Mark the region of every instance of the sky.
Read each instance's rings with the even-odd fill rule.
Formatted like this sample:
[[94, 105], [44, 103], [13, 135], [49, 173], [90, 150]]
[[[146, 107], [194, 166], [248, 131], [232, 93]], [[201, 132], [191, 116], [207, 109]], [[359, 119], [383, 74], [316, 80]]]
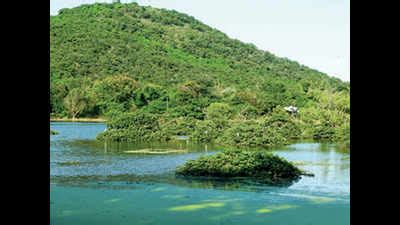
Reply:
[[[157, 8], [173, 9], [177, 11], [191, 15], [202, 22], [225, 33], [230, 37], [248, 43], [252, 43], [260, 49], [268, 51], [280, 57], [285, 57], [298, 62], [302, 64], [346, 81], [350, 81], [350, 0], [234, 0], [135, 0], [141, 5], [150, 5]], [[50, 0], [50, 15], [56, 15], [59, 9], [75, 7], [79, 5], [97, 2], [113, 2], [110, 0]], [[121, 0], [122, 3], [134, 1], [132, 0]]]

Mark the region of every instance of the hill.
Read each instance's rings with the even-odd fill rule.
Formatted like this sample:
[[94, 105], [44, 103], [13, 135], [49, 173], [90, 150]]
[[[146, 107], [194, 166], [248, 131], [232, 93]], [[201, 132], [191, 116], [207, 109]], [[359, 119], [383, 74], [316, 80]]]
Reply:
[[[85, 5], [71, 9], [61, 10], [59, 14], [50, 18], [50, 54], [51, 112], [53, 116], [85, 117], [104, 116], [109, 118], [109, 130], [99, 137], [122, 141], [144, 141], [152, 139], [168, 140], [177, 135], [187, 135], [198, 141], [212, 141], [227, 142], [231, 145], [258, 146], [266, 146], [276, 143], [282, 143], [292, 138], [304, 138], [309, 137], [335, 140], [349, 139], [349, 84], [285, 58], [279, 58], [268, 52], [257, 49], [254, 45], [230, 38], [223, 33], [204, 24], [192, 17], [175, 11], [140, 6], [135, 3], [125, 4], [116, 3]], [[295, 115], [284, 112], [283, 107], [293, 105], [299, 108], [300, 112]], [[237, 133], [242, 135], [239, 141], [234, 140]]]

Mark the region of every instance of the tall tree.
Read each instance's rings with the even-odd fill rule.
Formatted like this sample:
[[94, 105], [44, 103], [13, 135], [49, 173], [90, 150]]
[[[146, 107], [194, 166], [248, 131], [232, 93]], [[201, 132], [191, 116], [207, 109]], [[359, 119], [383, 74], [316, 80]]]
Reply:
[[74, 119], [85, 109], [87, 105], [87, 101], [84, 94], [80, 89], [76, 88], [73, 88], [64, 99], [64, 105], [68, 111], [69, 115]]

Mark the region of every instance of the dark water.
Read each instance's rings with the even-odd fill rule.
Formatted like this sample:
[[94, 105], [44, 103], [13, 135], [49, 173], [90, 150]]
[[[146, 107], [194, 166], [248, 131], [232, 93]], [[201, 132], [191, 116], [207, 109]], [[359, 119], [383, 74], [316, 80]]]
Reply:
[[[51, 160], [50, 164], [51, 184], [50, 220], [52, 224], [60, 225], [65, 224], [73, 225], [100, 224], [114, 225], [141, 224], [182, 224], [199, 225], [212, 224], [249, 225], [254, 224], [327, 225], [349, 224], [349, 154], [338, 150], [335, 145], [323, 143], [308, 143], [294, 144], [284, 148], [273, 150], [274, 153], [297, 163], [299, 167], [315, 174], [315, 177], [305, 177], [288, 187], [277, 187], [262, 185], [249, 181], [192, 180], [175, 177], [173, 173], [176, 166], [181, 165], [188, 159], [193, 159], [206, 154], [212, 154], [220, 148], [213, 146], [186, 145], [184, 141], [177, 144], [162, 145], [158, 144], [127, 145], [95, 142], [93, 138], [106, 127], [100, 123], [68, 123], [56, 122], [51, 124], [51, 129], [58, 131], [59, 135], [51, 136]], [[179, 149], [183, 151], [169, 154], [140, 154], [128, 153], [124, 151], [150, 148], [157, 149]]]

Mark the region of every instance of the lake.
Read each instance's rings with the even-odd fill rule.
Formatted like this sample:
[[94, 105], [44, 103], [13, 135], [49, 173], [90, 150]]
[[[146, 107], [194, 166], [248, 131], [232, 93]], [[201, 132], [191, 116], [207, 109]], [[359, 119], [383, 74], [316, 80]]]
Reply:
[[[50, 122], [51, 129], [59, 132], [59, 134], [50, 136], [50, 223], [56, 225], [85, 225], [89, 224], [100, 225], [130, 225], [134, 224], [191, 225], [221, 224], [238, 225], [265, 224], [278, 225], [340, 225], [350, 224], [350, 153], [339, 150], [334, 144], [328, 143], [302, 142], [271, 150], [274, 154], [284, 157], [306, 171], [314, 173], [315, 177], [305, 177], [288, 187], [267, 186], [250, 181], [187, 179], [174, 177], [174, 169], [189, 159], [194, 159], [202, 155], [212, 154], [221, 149], [217, 146], [188, 144], [184, 141], [172, 144], [115, 144], [95, 141], [96, 135], [105, 129], [106, 125], [101, 123]], [[135, 154], [128, 151], [141, 149], [161, 149], [183, 150], [168, 154]]]

